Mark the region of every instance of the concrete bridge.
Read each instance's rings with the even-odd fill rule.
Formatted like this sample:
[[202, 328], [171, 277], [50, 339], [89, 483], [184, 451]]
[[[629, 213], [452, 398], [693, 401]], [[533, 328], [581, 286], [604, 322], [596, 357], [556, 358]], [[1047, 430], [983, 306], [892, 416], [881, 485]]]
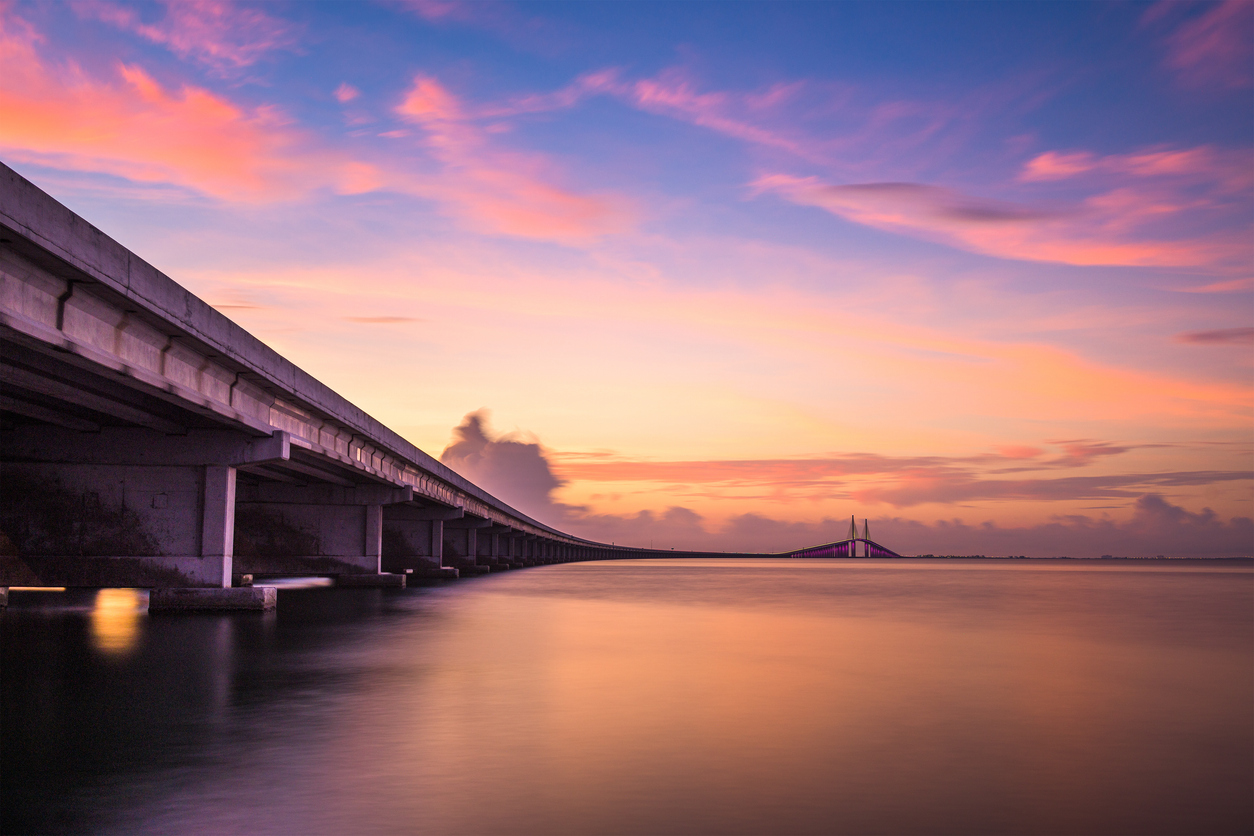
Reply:
[[10, 586], [149, 587], [153, 607], [273, 607], [274, 589], [250, 585], [253, 579], [285, 575], [328, 575], [344, 586], [404, 586], [407, 577], [446, 578], [552, 563], [629, 557], [732, 556], [723, 554], [647, 550], [595, 543], [558, 531], [511, 508], [401, 438], [10, 169], [0, 163], [0, 532], [0, 591]]

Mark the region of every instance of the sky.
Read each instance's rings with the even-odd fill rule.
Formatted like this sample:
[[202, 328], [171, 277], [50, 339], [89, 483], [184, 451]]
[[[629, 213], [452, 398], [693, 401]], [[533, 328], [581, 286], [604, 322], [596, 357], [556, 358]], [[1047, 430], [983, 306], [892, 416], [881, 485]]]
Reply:
[[904, 554], [1227, 556], [1254, 551], [1254, 3], [719, 3], [273, 2], [0, 2], [0, 159], [416, 445], [527, 513], [568, 532], [622, 545], [725, 551], [780, 551], [842, 539], [851, 516], [869, 521], [872, 538]]

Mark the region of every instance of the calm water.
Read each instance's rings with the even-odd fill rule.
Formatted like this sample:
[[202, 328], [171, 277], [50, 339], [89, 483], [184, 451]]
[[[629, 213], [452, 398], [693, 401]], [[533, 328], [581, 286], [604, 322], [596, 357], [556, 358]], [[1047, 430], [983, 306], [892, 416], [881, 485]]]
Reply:
[[16, 593], [1, 620], [0, 822], [5, 832], [378, 834], [851, 833], [1248, 833], [1254, 830], [1254, 575], [1250, 564], [1163, 565], [997, 562], [719, 560], [610, 562], [543, 567], [413, 591], [282, 589], [277, 614], [146, 615], [141, 592]]

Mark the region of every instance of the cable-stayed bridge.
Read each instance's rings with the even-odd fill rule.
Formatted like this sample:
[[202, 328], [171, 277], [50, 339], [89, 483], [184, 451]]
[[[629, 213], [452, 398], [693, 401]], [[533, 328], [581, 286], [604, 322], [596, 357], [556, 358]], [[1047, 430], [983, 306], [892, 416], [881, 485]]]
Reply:
[[848, 537], [836, 542], [807, 548], [787, 553], [789, 557], [802, 558], [847, 557], [901, 557], [897, 553], [869, 539], [869, 521], [864, 519], [864, 524], [861, 536], [859, 536], [855, 520], [851, 517]]

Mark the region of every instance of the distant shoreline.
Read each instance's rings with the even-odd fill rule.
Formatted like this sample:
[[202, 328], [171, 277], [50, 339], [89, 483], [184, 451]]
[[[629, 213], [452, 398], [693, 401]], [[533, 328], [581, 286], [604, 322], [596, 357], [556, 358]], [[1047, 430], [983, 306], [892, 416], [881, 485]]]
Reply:
[[894, 557], [835, 556], [829, 557], [794, 557], [787, 553], [764, 553], [664, 551], [656, 550], [619, 559], [691, 559], [714, 558], [735, 559], [746, 558], [759, 559], [857, 561], [944, 560], [1022, 561], [1059, 561], [1105, 563], [1131, 563], [1234, 562], [1254, 563], [1254, 556], [1198, 557], [1176, 557], [1166, 556], [1144, 557], [1120, 556], [1081, 557], [1063, 556], [1034, 557], [1022, 556], [952, 555], [923, 554], [919, 555], [902, 555]]

